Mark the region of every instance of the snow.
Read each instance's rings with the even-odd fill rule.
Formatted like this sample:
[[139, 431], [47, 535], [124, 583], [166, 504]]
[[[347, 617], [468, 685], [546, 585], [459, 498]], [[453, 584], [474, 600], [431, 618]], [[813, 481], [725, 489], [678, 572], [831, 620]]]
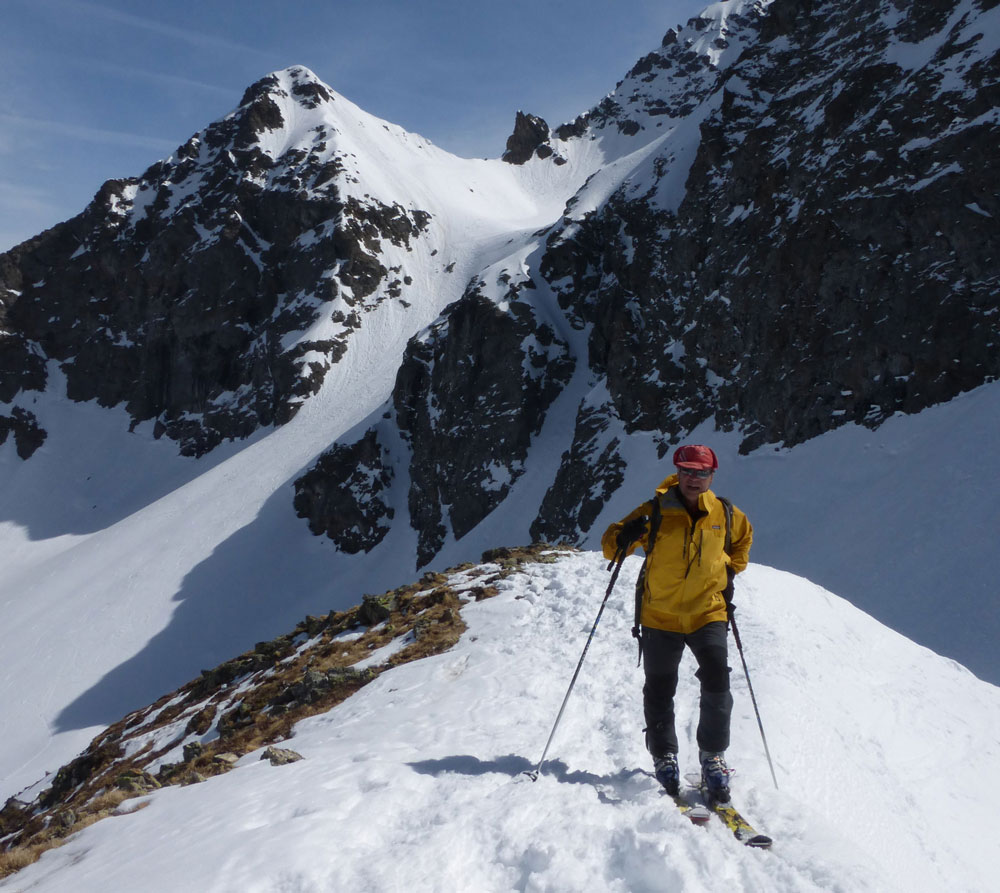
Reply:
[[353, 664], [354, 669], [360, 671], [383, 665], [394, 655], [415, 641], [415, 637], [412, 631], [406, 635], [395, 638], [388, 644], [375, 650], [367, 657]]
[[[905, 70], [915, 71], [927, 67], [953, 34], [959, 22], [970, 14], [972, 5], [971, 0], [965, 0], [956, 5], [949, 18], [947, 24], [938, 31], [932, 33], [918, 43], [909, 43], [899, 40], [893, 41], [888, 45], [884, 55], [886, 61], [898, 65]], [[890, 9], [886, 14], [891, 17], [895, 15], [895, 11]]]
[[[736, 581], [741, 635], [781, 788], [774, 789], [735, 651], [734, 786], [737, 805], [776, 845], [768, 852], [744, 848], [717, 822], [695, 828], [657, 791], [642, 744], [641, 679], [629, 630], [630, 593], [640, 560], [629, 558], [600, 624], [537, 783], [522, 776], [539, 758], [607, 585], [606, 563], [597, 553], [575, 553], [505, 579], [497, 597], [463, 607], [469, 630], [451, 652], [389, 670], [336, 709], [298, 724], [289, 745], [306, 759], [278, 768], [250, 753], [229, 773], [195, 786], [164, 789], [140, 801], [145, 807], [94, 825], [0, 885], [0, 889], [38, 891], [133, 889], [141, 876], [143, 893], [356, 890], [403, 891], [845, 891], [981, 891], [990, 888], [1000, 857], [1000, 845], [991, 834], [992, 800], [980, 794], [1000, 783], [1000, 691], [884, 627], [843, 600], [799, 577], [754, 564]], [[693, 660], [686, 656], [677, 699], [683, 765], [694, 766], [693, 713], [697, 695]]]
[[[755, 525], [754, 564], [740, 580], [741, 627], [782, 787], [773, 791], [739, 672], [735, 749], [740, 806], [779, 842], [770, 854], [743, 851], [718, 827], [693, 829], [658, 797], [642, 750], [639, 687], [625, 606], [637, 563], [627, 564], [555, 743], [547, 771], [535, 785], [517, 780], [538, 758], [608, 578], [599, 557], [583, 553], [506, 583], [501, 597], [464, 608], [470, 630], [453, 652], [386, 673], [328, 715], [301, 724], [292, 743], [307, 759], [278, 769], [246, 756], [233, 773], [193, 787], [160, 791], [139, 811], [97, 824], [0, 888], [50, 890], [132, 889], [241, 891], [382, 890], [985, 890], [1000, 862], [988, 811], [1000, 764], [997, 689], [883, 626], [839, 595], [893, 627], [996, 678], [994, 577], [987, 540], [1000, 525], [1000, 458], [986, 446], [1000, 440], [1000, 382], [914, 416], [891, 418], [875, 432], [851, 424], [790, 450], [771, 445], [740, 457], [738, 434], [701, 427], [689, 439], [712, 443], [723, 462], [715, 487], [747, 510]], [[342, 359], [290, 423], [192, 460], [152, 436], [152, 421], [130, 433], [125, 411], [69, 402], [57, 366], [47, 393], [21, 397], [50, 435], [29, 463], [17, 458], [12, 440], [0, 448], [0, 640], [5, 733], [0, 745], [0, 798], [32, 792], [112, 721], [296, 622], [414, 579], [415, 534], [407, 523], [408, 470], [400, 463], [387, 496], [399, 521], [371, 557], [339, 555], [327, 539], [312, 536], [292, 508], [293, 482], [331, 442], [359, 437], [385, 407], [404, 346], [485, 270], [519, 269], [527, 280], [541, 253], [540, 230], [598, 208], [624, 182], [635, 196], [657, 184], [660, 207], [677, 207], [697, 142], [699, 123], [718, 106], [719, 94], [669, 130], [551, 142], [567, 164], [533, 159], [523, 166], [459, 159], [337, 97], [332, 105], [265, 135], [270, 154], [311, 147], [317, 116], [337, 131], [328, 150], [350, 163], [358, 195], [431, 213], [419, 252], [384, 244], [384, 261], [413, 277], [404, 298], [368, 308]], [[538, 504], [572, 438], [577, 410], [607, 404], [605, 390], [581, 362], [555, 402], [519, 476], [491, 469], [508, 499], [458, 543], [450, 534], [433, 570], [474, 559], [486, 548], [527, 541]], [[614, 442], [626, 464], [625, 482], [593, 524], [586, 548], [666, 475], [654, 435], [610, 428], [594, 437], [593, 454]], [[560, 316], [549, 322], [576, 358], [586, 356], [586, 337]], [[130, 187], [115, 210], [141, 216], [154, 195]], [[933, 59], [941, 43], [933, 37], [898, 61], [908, 66]], [[708, 12], [719, 28], [747, 3], [726, 2]], [[669, 145], [672, 159], [663, 178], [654, 178], [650, 159]], [[407, 455], [393, 425], [379, 427], [392, 456]], [[301, 336], [320, 340], [340, 331], [328, 318]], [[690, 717], [696, 682], [686, 677], [678, 701]], [[973, 122], [953, 121], [944, 136], [997, 116], [992, 110]], [[976, 44], [979, 54], [996, 45], [995, 28]], [[691, 768], [691, 725], [684, 759]]]
[[964, 172], [963, 168], [955, 162], [942, 166], [938, 166], [936, 170], [928, 171], [928, 176], [908, 187], [909, 191], [918, 191], [926, 187], [940, 178], [952, 174], [959, 174]]

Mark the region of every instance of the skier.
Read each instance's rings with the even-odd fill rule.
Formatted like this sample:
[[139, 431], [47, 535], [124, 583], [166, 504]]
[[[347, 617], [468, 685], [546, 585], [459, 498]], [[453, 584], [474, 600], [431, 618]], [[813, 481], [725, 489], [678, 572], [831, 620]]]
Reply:
[[690, 647], [697, 661], [701, 692], [697, 738], [703, 782], [710, 798], [722, 803], [729, 803], [729, 772], [724, 756], [730, 742], [730, 721], [733, 703], [727, 659], [727, 627], [732, 604], [732, 577], [747, 567], [753, 529], [743, 511], [731, 507], [730, 549], [727, 555], [727, 504], [710, 490], [719, 463], [713, 449], [700, 444], [678, 447], [672, 459], [677, 470], [658, 486], [654, 497], [608, 528], [601, 541], [605, 557], [611, 559], [623, 549], [630, 555], [640, 544], [647, 553], [636, 591], [636, 627], [632, 633], [639, 639], [640, 659], [644, 661], [645, 679], [643, 691], [646, 745], [653, 759], [655, 775], [669, 794], [677, 796], [679, 789], [678, 745], [673, 704], [678, 678], [678, 669], [685, 645]]

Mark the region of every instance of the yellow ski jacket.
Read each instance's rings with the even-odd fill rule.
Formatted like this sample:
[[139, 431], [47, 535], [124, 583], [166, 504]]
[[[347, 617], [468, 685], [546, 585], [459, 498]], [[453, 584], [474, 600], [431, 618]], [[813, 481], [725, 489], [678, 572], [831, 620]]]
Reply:
[[[692, 518], [680, 499], [677, 474], [672, 474], [655, 489], [660, 504], [661, 520], [652, 551], [647, 557], [641, 612], [641, 625], [673, 632], [690, 633], [713, 621], [727, 621], [727, 611], [723, 592], [727, 585], [727, 566], [737, 574], [746, 568], [753, 535], [752, 526], [744, 513], [734, 506], [731, 531], [732, 543], [730, 554], [725, 553], [726, 522], [724, 506], [710, 489], [700, 495], [697, 518]], [[602, 538], [603, 555], [610, 560], [615, 557], [617, 536], [626, 523], [636, 518], [652, 518], [653, 502], [649, 500], [607, 529]], [[629, 555], [640, 546], [648, 552], [649, 522], [645, 533], [629, 550]]]

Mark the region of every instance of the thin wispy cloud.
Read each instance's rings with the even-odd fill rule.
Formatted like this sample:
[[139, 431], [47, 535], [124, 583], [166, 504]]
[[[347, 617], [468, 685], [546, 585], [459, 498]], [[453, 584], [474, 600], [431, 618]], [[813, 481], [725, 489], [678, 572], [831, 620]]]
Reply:
[[57, 121], [0, 113], [0, 124], [6, 127], [17, 128], [21, 130], [96, 143], [100, 143], [154, 150], [158, 152], [169, 152], [177, 147], [176, 142], [137, 134], [78, 125]]
[[5, 205], [14, 204], [21, 208], [29, 208], [36, 211], [41, 210], [50, 210], [51, 206], [48, 202], [48, 194], [37, 187], [27, 187], [22, 184], [10, 181], [0, 180], [0, 199]]
[[164, 86], [188, 89], [194, 89], [222, 97], [239, 98], [239, 93], [233, 89], [181, 76], [161, 73], [135, 67], [130, 67], [107, 62], [84, 60], [79, 60], [80, 65], [118, 77], [129, 80], [139, 79]]
[[90, 17], [97, 17], [113, 24], [135, 28], [176, 40], [201, 49], [223, 50], [260, 55], [265, 55], [261, 50], [231, 40], [227, 38], [201, 32], [193, 28], [179, 28], [148, 17], [120, 11], [84, 0], [48, 0], [49, 6], [77, 12]]
[[34, 187], [26, 187], [22, 184], [0, 179], [0, 202], [3, 206], [5, 213], [0, 219], [0, 253], [32, 237], [51, 225], [63, 216], [67, 216], [54, 200], [51, 192]]

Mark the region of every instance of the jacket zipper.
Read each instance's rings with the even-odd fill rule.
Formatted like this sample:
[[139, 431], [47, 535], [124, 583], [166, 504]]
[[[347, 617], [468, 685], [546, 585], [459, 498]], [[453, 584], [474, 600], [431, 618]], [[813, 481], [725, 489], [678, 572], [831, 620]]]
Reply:
[[[684, 577], [686, 580], [694, 563], [694, 559], [688, 559], [689, 543], [692, 547], [694, 544], [697, 521], [693, 519], [690, 531], [690, 539], [689, 541], [687, 528], [685, 528], [684, 547], [684, 559], [686, 566]], [[701, 531], [700, 542], [697, 548], [697, 559], [699, 568], [702, 564], [702, 551], [703, 547], [704, 531]]]

